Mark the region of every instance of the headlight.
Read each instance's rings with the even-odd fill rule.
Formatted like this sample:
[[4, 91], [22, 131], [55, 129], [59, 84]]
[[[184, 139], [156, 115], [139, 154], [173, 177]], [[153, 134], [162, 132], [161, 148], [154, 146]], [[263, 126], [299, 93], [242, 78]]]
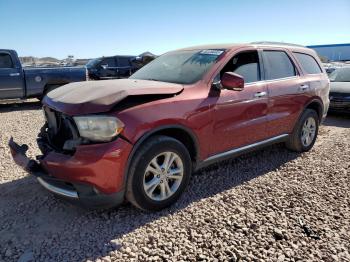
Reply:
[[73, 118], [78, 128], [81, 137], [89, 139], [93, 141], [98, 141], [105, 142], [110, 141], [117, 135], [123, 131], [124, 125], [117, 117], [108, 116], [90, 115], [92, 116], [78, 116]]

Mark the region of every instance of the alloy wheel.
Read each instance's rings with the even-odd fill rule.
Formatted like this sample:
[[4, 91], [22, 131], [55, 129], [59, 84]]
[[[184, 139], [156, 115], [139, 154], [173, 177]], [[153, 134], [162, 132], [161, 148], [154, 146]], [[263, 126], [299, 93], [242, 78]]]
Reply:
[[180, 186], [183, 179], [184, 171], [183, 163], [179, 155], [174, 152], [167, 151], [160, 154], [153, 158], [146, 168], [144, 175], [143, 182], [143, 186], [144, 190], [148, 197], [155, 201], [163, 201], [167, 199], [173, 195], [177, 191]]
[[310, 146], [314, 139], [316, 134], [316, 122], [314, 118], [312, 117], [310, 117], [306, 119], [302, 128], [301, 137], [301, 139], [303, 146], [307, 147]]

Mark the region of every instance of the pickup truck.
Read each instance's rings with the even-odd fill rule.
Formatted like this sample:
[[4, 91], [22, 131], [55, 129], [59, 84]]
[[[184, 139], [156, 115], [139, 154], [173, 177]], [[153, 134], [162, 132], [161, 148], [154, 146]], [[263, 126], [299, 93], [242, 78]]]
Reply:
[[84, 81], [88, 79], [87, 69], [83, 67], [72, 67], [50, 68], [22, 68], [21, 64], [16, 51], [10, 50], [0, 49], [0, 101], [6, 99], [17, 99], [36, 98], [40, 99], [48, 92], [58, 87], [71, 82]]

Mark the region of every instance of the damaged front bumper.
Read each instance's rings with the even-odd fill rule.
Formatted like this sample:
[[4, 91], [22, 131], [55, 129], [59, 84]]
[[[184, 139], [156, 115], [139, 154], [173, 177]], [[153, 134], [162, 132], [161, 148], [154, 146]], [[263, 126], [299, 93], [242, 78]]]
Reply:
[[123, 176], [124, 168], [119, 168], [124, 166], [123, 162], [125, 157], [119, 154], [121, 150], [129, 151], [131, 146], [125, 142], [113, 143], [78, 147], [74, 155], [70, 156], [58, 153], [54, 151], [38, 158], [40, 160], [34, 160], [27, 157], [26, 152], [28, 149], [28, 145], [19, 145], [11, 138], [8, 144], [13, 158], [16, 164], [20, 166], [31, 175], [35, 176], [40, 184], [49, 191], [72, 202], [78, 202], [82, 205], [89, 208], [106, 208], [116, 206], [120, 204], [124, 201]]

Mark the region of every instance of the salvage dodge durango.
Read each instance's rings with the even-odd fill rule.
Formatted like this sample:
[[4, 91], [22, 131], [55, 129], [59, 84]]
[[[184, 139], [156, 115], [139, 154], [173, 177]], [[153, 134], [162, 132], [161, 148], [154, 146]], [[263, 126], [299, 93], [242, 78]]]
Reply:
[[129, 79], [109, 80], [71, 83], [49, 92], [43, 100], [43, 109], [46, 119], [36, 141], [42, 153], [34, 160], [26, 157], [27, 145], [19, 145], [11, 138], [8, 144], [15, 162], [37, 178], [41, 185], [57, 195], [89, 207], [113, 207], [127, 200], [140, 209], [153, 211], [163, 209], [175, 202], [185, 190], [192, 172], [210, 164], [274, 143], [284, 142], [288, 149], [303, 153], [313, 148], [318, 132], [318, 127], [328, 110], [329, 80], [315, 52], [299, 45], [265, 42], [246, 44], [213, 45], [187, 48], [169, 52], [159, 57], [132, 75]]

